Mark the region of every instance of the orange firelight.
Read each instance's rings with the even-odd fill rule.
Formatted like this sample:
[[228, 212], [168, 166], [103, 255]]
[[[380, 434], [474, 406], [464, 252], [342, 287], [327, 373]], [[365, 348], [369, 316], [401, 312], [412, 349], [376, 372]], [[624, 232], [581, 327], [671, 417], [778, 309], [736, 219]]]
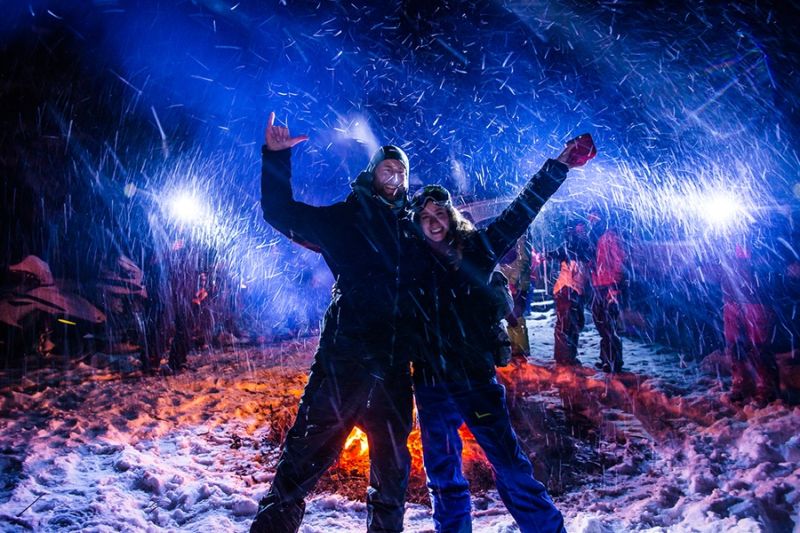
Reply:
[[358, 445], [358, 450], [357, 455], [362, 456], [366, 454], [368, 450], [368, 441], [367, 436], [361, 429], [356, 426], [354, 426], [344, 445], [344, 450], [347, 451], [356, 444]]
[[[362, 463], [362, 459], [369, 450], [367, 434], [355, 425], [345, 442], [341, 456], [339, 460], [340, 465], [352, 468], [358, 466], [363, 468], [365, 476], [368, 468], [368, 463]], [[464, 449], [462, 453], [462, 458], [465, 463], [476, 462], [486, 462], [485, 456], [478, 446], [474, 437], [466, 426], [462, 425], [458, 432], [464, 444]], [[422, 448], [419, 428], [415, 427], [409, 436], [407, 445], [412, 458], [412, 471], [422, 472]]]
[[[363, 497], [370, 470], [369, 445], [366, 433], [360, 427], [354, 427], [346, 439], [340, 456], [327, 479], [329, 490], [355, 498]], [[461, 426], [459, 433], [464, 445], [462, 457], [465, 474], [475, 490], [485, 490], [492, 486], [491, 469], [482, 451], [466, 426]], [[409, 500], [418, 503], [428, 502], [429, 498], [426, 486], [426, 477], [424, 473], [420, 430], [417, 425], [412, 431], [408, 439], [407, 445], [411, 458], [411, 470], [409, 482]]]

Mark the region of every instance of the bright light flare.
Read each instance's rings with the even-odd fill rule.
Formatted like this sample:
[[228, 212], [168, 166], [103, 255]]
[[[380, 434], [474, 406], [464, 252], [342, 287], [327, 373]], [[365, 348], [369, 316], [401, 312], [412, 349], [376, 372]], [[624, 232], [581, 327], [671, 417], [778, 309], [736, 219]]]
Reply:
[[735, 193], [720, 187], [696, 188], [688, 187], [677, 191], [668, 189], [661, 192], [654, 201], [654, 213], [659, 213], [665, 222], [684, 227], [690, 235], [716, 235], [740, 233], [754, 222], [753, 212], [756, 207], [747, 199], [754, 196], [756, 192], [749, 190], [742, 190]]
[[169, 212], [171, 217], [180, 222], [187, 223], [195, 223], [200, 221], [207, 217], [207, 213], [202, 202], [193, 193], [187, 192], [180, 192], [173, 196], [169, 201]]
[[372, 130], [370, 124], [369, 119], [365, 116], [358, 114], [351, 114], [353, 115], [339, 117], [339, 124], [335, 129], [341, 140], [354, 140], [366, 147], [367, 158], [381, 146], [375, 134]]
[[720, 192], [715, 192], [707, 195], [706, 197], [698, 199], [696, 206], [698, 213], [708, 226], [715, 228], [725, 228], [741, 222], [745, 214], [744, 207], [739, 200], [730, 193]]

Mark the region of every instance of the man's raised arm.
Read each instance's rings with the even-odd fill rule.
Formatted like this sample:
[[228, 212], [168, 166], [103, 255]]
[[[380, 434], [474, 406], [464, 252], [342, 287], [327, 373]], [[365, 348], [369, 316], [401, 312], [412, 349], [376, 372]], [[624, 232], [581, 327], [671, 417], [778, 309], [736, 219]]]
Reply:
[[275, 112], [270, 112], [265, 133], [265, 143], [262, 148], [261, 203], [264, 219], [279, 231], [294, 240], [314, 249], [319, 243], [318, 233], [324, 230], [325, 223], [321, 219], [323, 208], [310, 206], [294, 200], [291, 182], [291, 148], [309, 139], [307, 135], [291, 136], [288, 128], [275, 125]]

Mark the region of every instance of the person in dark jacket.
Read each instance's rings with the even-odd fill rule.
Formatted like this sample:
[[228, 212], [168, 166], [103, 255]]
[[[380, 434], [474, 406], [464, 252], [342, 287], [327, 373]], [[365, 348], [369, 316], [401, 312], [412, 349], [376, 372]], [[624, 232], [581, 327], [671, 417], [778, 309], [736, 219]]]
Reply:
[[534, 478], [531, 463], [522, 449], [511, 424], [503, 386], [497, 382], [495, 371], [496, 332], [495, 291], [490, 282], [495, 267], [531, 223], [545, 202], [563, 182], [569, 168], [584, 164], [597, 153], [590, 136], [585, 134], [569, 143], [557, 160], [548, 160], [501, 215], [484, 229], [476, 231], [453, 205], [449, 192], [441, 186], [426, 186], [415, 194], [411, 204], [415, 219], [431, 249], [434, 263], [434, 300], [427, 329], [432, 342], [422, 358], [414, 360], [414, 386], [428, 487], [431, 495], [436, 532], [471, 532], [469, 488], [461, 469], [461, 441], [457, 430], [464, 421], [491, 462], [501, 498], [523, 532], [563, 532], [563, 518], [552, 502], [543, 484]]
[[554, 357], [556, 364], [567, 366], [581, 366], [578, 357], [578, 345], [580, 333], [586, 324], [584, 314], [586, 294], [589, 283], [588, 276], [588, 264], [591, 259], [590, 254], [591, 250], [584, 221], [574, 221], [568, 225], [565, 243], [557, 250], [546, 255], [560, 260], [560, 271], [553, 288], [553, 295], [556, 313], [556, 322], [554, 330]]
[[365, 171], [358, 176], [346, 201], [318, 208], [294, 200], [292, 191], [290, 149], [308, 137], [291, 137], [287, 128], [274, 125], [274, 113], [270, 113], [262, 155], [262, 207], [265, 220], [282, 233], [321, 254], [335, 277], [332, 300], [325, 314], [319, 344], [293, 427], [288, 432], [272, 485], [261, 502], [250, 532], [297, 532], [304, 512], [304, 497], [338, 457], [348, 435], [356, 424], [367, 434], [371, 464], [367, 500], [367, 529], [371, 532], [402, 531], [405, 495], [410, 469], [410, 457], [406, 442], [412, 427], [412, 392], [408, 351], [414, 327], [405, 310], [415, 301], [411, 293], [417, 285], [412, 269], [421, 267], [418, 259], [423, 253], [412, 248], [425, 246], [413, 233], [407, 216], [408, 158], [397, 146], [385, 146], [376, 152]]

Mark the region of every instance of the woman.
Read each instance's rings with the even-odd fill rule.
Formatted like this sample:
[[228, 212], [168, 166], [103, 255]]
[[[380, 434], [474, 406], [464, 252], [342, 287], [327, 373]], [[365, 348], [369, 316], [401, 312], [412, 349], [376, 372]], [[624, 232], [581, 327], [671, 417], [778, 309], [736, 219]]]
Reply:
[[476, 230], [453, 205], [449, 192], [439, 185], [426, 186], [415, 194], [411, 204], [415, 220], [431, 249], [435, 266], [427, 334], [430, 348], [423, 359], [414, 362], [414, 384], [428, 486], [432, 497], [434, 522], [438, 532], [471, 532], [469, 488], [461, 469], [461, 441], [457, 430], [464, 421], [492, 464], [500, 496], [523, 532], [560, 532], [564, 530], [562, 517], [541, 483], [534, 478], [531, 465], [512, 429], [503, 386], [497, 383], [494, 366], [495, 354], [501, 348], [497, 335], [499, 318], [497, 289], [491, 283], [493, 271], [499, 261], [529, 226], [544, 203], [561, 185], [569, 168], [583, 165], [596, 154], [591, 137], [587, 133], [571, 141], [557, 160], [549, 160], [501, 215], [484, 229]]

